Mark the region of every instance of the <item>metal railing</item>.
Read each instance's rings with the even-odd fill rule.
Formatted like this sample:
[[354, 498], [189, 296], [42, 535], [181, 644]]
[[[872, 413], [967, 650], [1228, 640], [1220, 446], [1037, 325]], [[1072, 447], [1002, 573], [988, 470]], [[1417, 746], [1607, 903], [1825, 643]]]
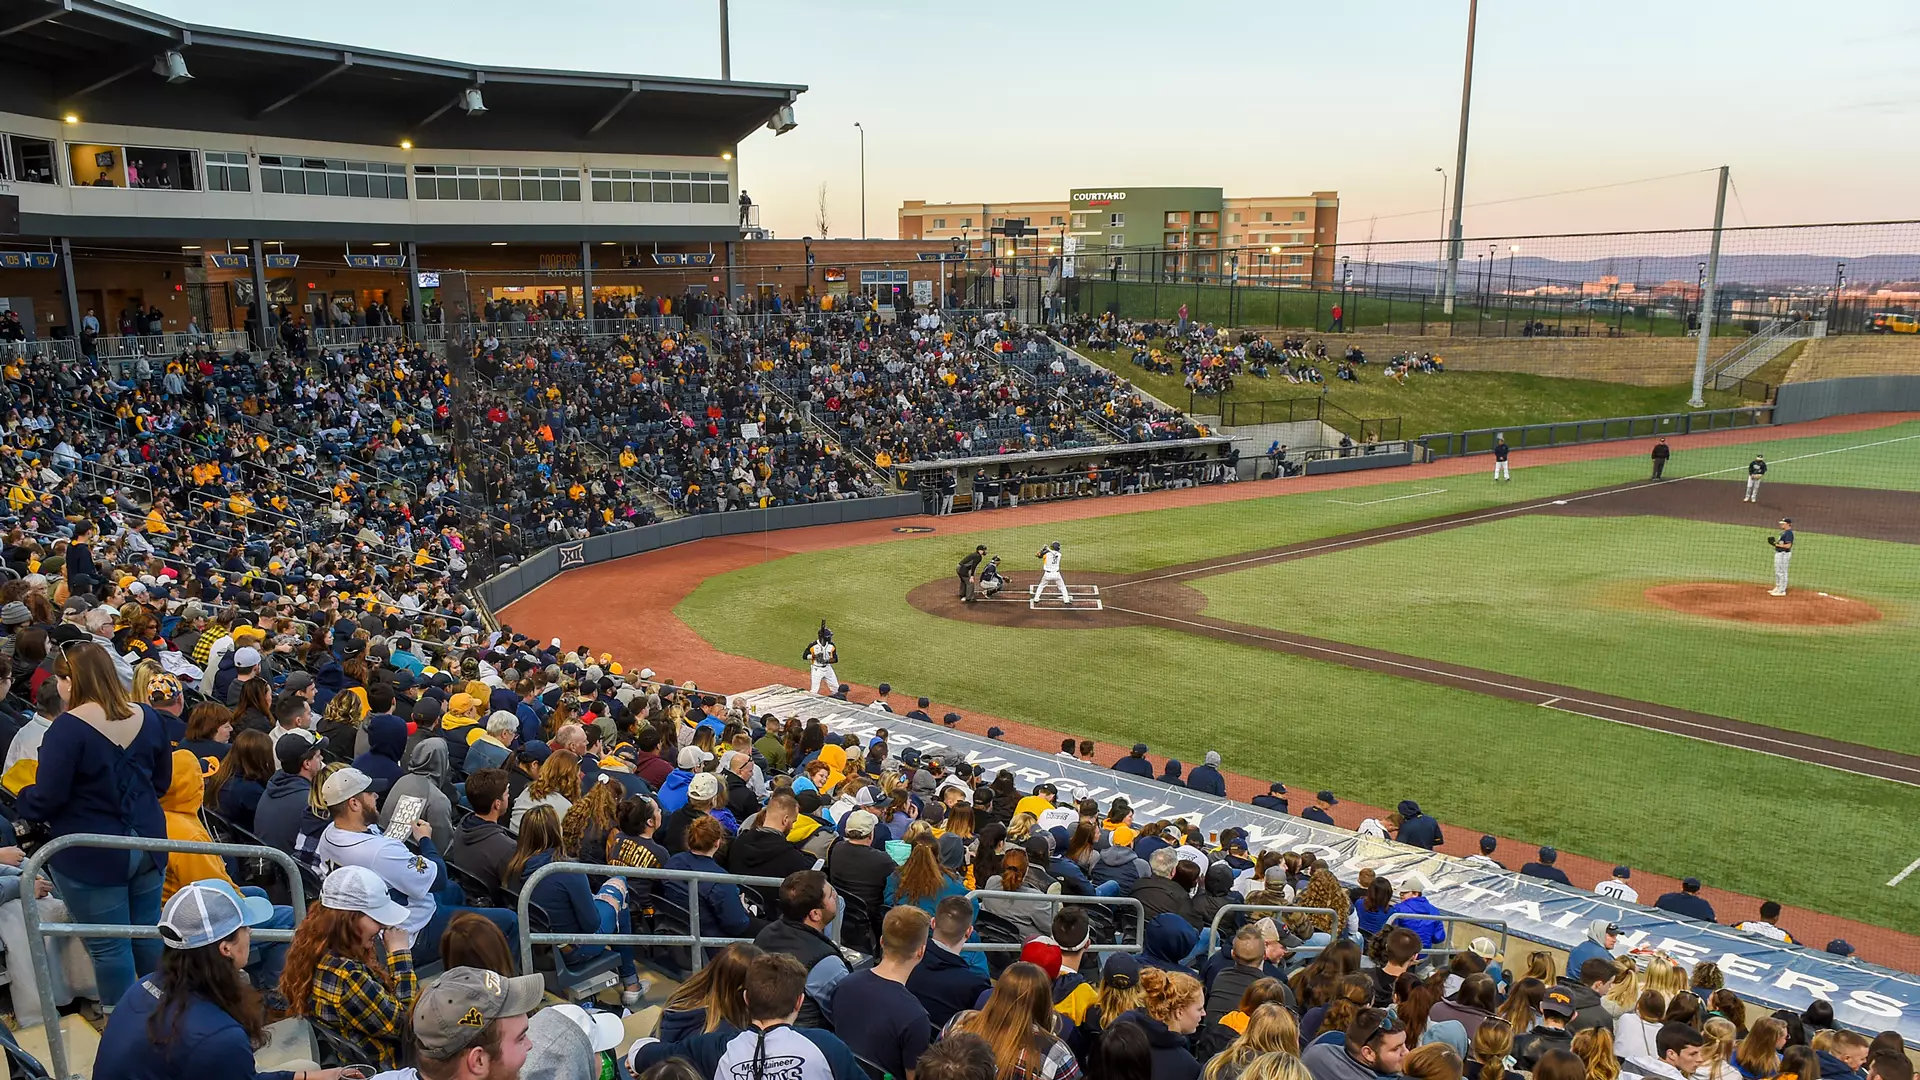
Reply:
[[[57, 1005], [54, 1000], [51, 967], [46, 937], [65, 937], [143, 939], [160, 937], [158, 926], [73, 923], [69, 922], [41, 923], [38, 905], [31, 901], [32, 883], [54, 855], [74, 847], [224, 856], [263, 857], [279, 864], [287, 875], [296, 928], [306, 912], [304, 884], [293, 856], [277, 849], [251, 845], [164, 840], [133, 836], [79, 833], [58, 837], [37, 848], [21, 868], [25, 902], [22, 906], [27, 943], [39, 993], [53, 1077], [64, 1078], [75, 1075], [69, 1064]], [[251, 938], [264, 941], [293, 941], [294, 931], [254, 929]]]
[[1718, 390], [1745, 388], [1746, 377], [1770, 362], [1797, 342], [1826, 336], [1825, 320], [1802, 319], [1791, 322], [1770, 324], [1767, 328], [1740, 343], [1721, 357], [1710, 369], [1710, 388]]
[[190, 349], [205, 347], [223, 354], [250, 348], [248, 336], [242, 331], [189, 332], [176, 332], [153, 335], [118, 335], [97, 337], [93, 342], [93, 352], [101, 361], [130, 359], [142, 353], [152, 356], [162, 356]]
[[[1399, 912], [1393, 912], [1387, 919], [1382, 929], [1418, 920], [1442, 923], [1450, 929], [1453, 925], [1466, 925], [1491, 930], [1497, 927], [1499, 941], [1496, 955], [1504, 957], [1509, 939], [1508, 923], [1501, 920], [1490, 920], [1471, 917]], [[1426, 956], [1447, 956], [1470, 951], [1467, 947], [1424, 948], [1421, 953]]]
[[[1019, 892], [977, 889], [967, 893], [966, 898], [976, 904], [982, 898], [1008, 899], [1048, 904], [1056, 908], [1064, 903], [1103, 907], [1132, 907], [1136, 912], [1134, 943], [1098, 943], [1090, 945], [1087, 951], [1098, 952], [1139, 952], [1144, 941], [1146, 921], [1144, 906], [1138, 899], [1129, 897], [1111, 897]], [[1019, 951], [1024, 947], [1022, 943], [970, 942], [962, 945], [962, 951], [986, 952], [999, 951]]]
[[[602, 865], [574, 862], [552, 862], [534, 871], [520, 886], [517, 905], [520, 933], [521, 972], [535, 971], [533, 947], [590, 944], [613, 946], [628, 945], [690, 946], [693, 951], [693, 966], [697, 968], [705, 964], [705, 945], [726, 945], [751, 939], [701, 934], [697, 884], [708, 882], [739, 885], [780, 887], [784, 879], [669, 869]], [[682, 882], [688, 886], [688, 935], [661, 934], [579, 933], [531, 932], [530, 927], [533, 887], [545, 878], [560, 873], [574, 873], [613, 877]]]
[[[1206, 954], [1210, 956], [1215, 951], [1222, 947], [1221, 933], [1225, 916], [1238, 912], [1261, 912], [1271, 914], [1306, 913], [1328, 915], [1334, 927], [1330, 932], [1333, 940], [1338, 940], [1344, 929], [1339, 923], [1339, 913], [1331, 908], [1289, 905], [1229, 904], [1219, 908], [1210, 926], [1209, 940], [1206, 947]], [[1326, 946], [1303, 947], [1300, 952], [1318, 955]]]
[[1581, 443], [1682, 435], [1760, 425], [1769, 422], [1774, 406], [1767, 404], [1724, 409], [1562, 422], [1422, 435], [1413, 441], [1434, 458], [1491, 453], [1497, 436], [1504, 435], [1508, 446], [1514, 449], [1540, 448]]

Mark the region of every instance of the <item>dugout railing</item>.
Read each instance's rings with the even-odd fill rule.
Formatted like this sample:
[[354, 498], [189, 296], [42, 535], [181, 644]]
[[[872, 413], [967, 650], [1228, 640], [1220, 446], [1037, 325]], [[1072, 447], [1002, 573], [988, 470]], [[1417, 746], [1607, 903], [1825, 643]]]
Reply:
[[[1451, 941], [1451, 928], [1456, 925], [1468, 926], [1488, 930], [1497, 930], [1499, 937], [1496, 955], [1504, 957], [1508, 946], [1509, 936], [1507, 924], [1503, 921], [1472, 917], [1400, 912], [1391, 913], [1383, 926], [1388, 928], [1416, 921], [1428, 921], [1441, 923], [1448, 931], [1448, 938], [1443, 940]], [[1450, 957], [1455, 954], [1470, 951], [1469, 948], [1448, 946], [1422, 949], [1422, 955], [1430, 957]]]
[[1756, 405], [1732, 408], [1560, 422], [1422, 435], [1415, 440], [1423, 460], [1491, 453], [1501, 435], [1512, 450], [1538, 449], [1566, 445], [1656, 437], [1667, 437], [1761, 426], [1771, 422], [1774, 405]]
[[[1290, 905], [1228, 904], [1220, 907], [1210, 925], [1208, 941], [1204, 945], [1204, 954], [1210, 956], [1214, 952], [1224, 947], [1222, 941], [1222, 930], [1227, 916], [1243, 912], [1256, 912], [1282, 915], [1295, 913], [1328, 915], [1334, 926], [1329, 943], [1341, 940], [1346, 927], [1339, 925], [1339, 914], [1332, 908]], [[1305, 946], [1293, 951], [1297, 954], [1317, 956], [1327, 945]]]

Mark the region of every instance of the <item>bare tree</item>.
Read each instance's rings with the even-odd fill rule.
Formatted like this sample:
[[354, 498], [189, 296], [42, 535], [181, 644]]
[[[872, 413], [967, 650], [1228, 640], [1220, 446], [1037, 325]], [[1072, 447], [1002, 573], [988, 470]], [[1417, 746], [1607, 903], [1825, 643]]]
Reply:
[[827, 185], [824, 181], [818, 186], [815, 231], [817, 236], [824, 238], [830, 235], [830, 221], [828, 203]]

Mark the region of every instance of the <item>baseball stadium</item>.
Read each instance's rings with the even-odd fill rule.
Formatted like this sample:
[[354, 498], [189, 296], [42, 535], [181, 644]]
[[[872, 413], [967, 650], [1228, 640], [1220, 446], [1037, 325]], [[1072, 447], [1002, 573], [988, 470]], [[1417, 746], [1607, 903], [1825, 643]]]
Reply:
[[[1278, 158], [1189, 108], [1169, 144], [1230, 149], [1066, 185], [1099, 115], [1139, 122], [1113, 57], [1157, 58], [1160, 13], [1102, 12], [1100, 50], [969, 57], [966, 92], [1045, 96], [1056, 65], [1100, 111], [991, 107], [994, 191], [909, 190], [879, 162], [897, 235], [868, 229], [867, 152], [921, 162], [910, 183], [960, 183], [979, 138], [928, 101], [883, 34], [918, 16], [742, 19], [767, 71], [816, 71], [829, 89], [801, 128], [801, 83], [734, 79], [727, 0], [719, 2], [719, 78], [707, 78], [678, 11], [635, 46], [605, 14], [505, 22], [434, 3], [273, 13], [268, 30], [207, 26], [113, 0], [12, 0], [0, 30], [0, 778], [0, 1063], [19, 1080], [592, 1080], [1912, 1080], [1920, 1032], [1920, 218], [1883, 209], [1840, 119], [1796, 174], [1845, 176], [1815, 205], [1770, 161], [1702, 168], [1632, 179], [1466, 174], [1476, 3], [1466, 4], [1465, 77], [1452, 168], [1416, 162], [1417, 212], [1379, 164], [1340, 150]], [[1387, 86], [1405, 159], [1454, 61], [1428, 5], [1402, 5], [1394, 20], [1426, 27], [1419, 52], [1342, 85], [1346, 107]], [[325, 43], [308, 34], [367, 20], [506, 64]], [[1677, 159], [1697, 167], [1751, 117], [1726, 109]], [[1579, 101], [1555, 80], [1585, 56], [1538, 53], [1530, 94]], [[1228, 192], [1247, 175], [1315, 175], [1293, 195]], [[1556, 11], [1512, 8], [1529, 41], [1561, 40]], [[1577, 146], [1545, 154], [1529, 120], [1528, 156], [1574, 173]], [[581, 69], [642, 57], [699, 74]], [[938, 142], [902, 154], [888, 113]], [[1636, 97], [1694, 94], [1643, 70]]]

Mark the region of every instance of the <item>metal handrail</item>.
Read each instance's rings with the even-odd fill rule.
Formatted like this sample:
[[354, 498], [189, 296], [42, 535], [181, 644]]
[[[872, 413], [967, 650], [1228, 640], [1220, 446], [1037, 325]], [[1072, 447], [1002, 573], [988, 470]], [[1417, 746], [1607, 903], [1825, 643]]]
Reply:
[[[1228, 904], [1219, 908], [1210, 926], [1210, 935], [1206, 950], [1208, 957], [1221, 946], [1221, 936], [1223, 917], [1231, 913], [1245, 911], [1256, 911], [1275, 914], [1298, 913], [1325, 914], [1332, 917], [1335, 927], [1331, 932], [1336, 940], [1344, 928], [1338, 925], [1339, 913], [1332, 908], [1288, 905]], [[1313, 947], [1309, 950], [1303, 948], [1302, 952], [1311, 951], [1315, 956], [1325, 947]]]
[[[1116, 906], [1131, 906], [1136, 912], [1136, 930], [1133, 945], [1107, 943], [1090, 945], [1087, 951], [1100, 952], [1138, 952], [1144, 942], [1146, 921], [1144, 906], [1137, 898], [1090, 896], [977, 889], [968, 892], [965, 897], [977, 907], [981, 898], [1014, 899], [1054, 905], [1073, 904], [1107, 907]], [[962, 945], [962, 951], [988, 952], [995, 951], [1020, 951], [1025, 943], [1000, 943], [970, 942]]]
[[[1447, 925], [1460, 924], [1490, 929], [1497, 926], [1500, 937], [1497, 955], [1505, 956], [1509, 938], [1508, 925], [1505, 920], [1492, 920], [1461, 916], [1399, 912], [1394, 912], [1387, 917], [1382, 929], [1413, 920], [1436, 921]], [[1440, 948], [1423, 949], [1423, 956], [1448, 956], [1469, 951], [1471, 949], [1446, 947]]]
[[[535, 870], [520, 886], [517, 908], [519, 921], [521, 970], [526, 973], [535, 970], [533, 951], [535, 945], [561, 945], [580, 944], [692, 946], [695, 969], [705, 964], [704, 944], [722, 945], [751, 940], [731, 937], [703, 937], [700, 931], [699, 899], [694, 887], [703, 882], [779, 887], [785, 879], [658, 868], [645, 868], [574, 862], [552, 862]], [[688, 935], [595, 933], [535, 933], [530, 930], [532, 888], [543, 879], [558, 873], [572, 873], [688, 883]]]
[[[158, 926], [146, 926], [40, 922], [38, 906], [31, 898], [32, 883], [52, 856], [72, 847], [227, 856], [265, 857], [281, 865], [288, 877], [296, 928], [306, 912], [304, 885], [295, 860], [289, 853], [264, 846], [156, 839], [136, 836], [78, 833], [55, 838], [36, 849], [21, 868], [24, 888], [22, 910], [29, 953], [38, 987], [53, 1076], [62, 1078], [72, 1076], [54, 994], [46, 938], [52, 936], [131, 939], [159, 938]], [[257, 929], [251, 935], [263, 941], [292, 941], [295, 931]]]

